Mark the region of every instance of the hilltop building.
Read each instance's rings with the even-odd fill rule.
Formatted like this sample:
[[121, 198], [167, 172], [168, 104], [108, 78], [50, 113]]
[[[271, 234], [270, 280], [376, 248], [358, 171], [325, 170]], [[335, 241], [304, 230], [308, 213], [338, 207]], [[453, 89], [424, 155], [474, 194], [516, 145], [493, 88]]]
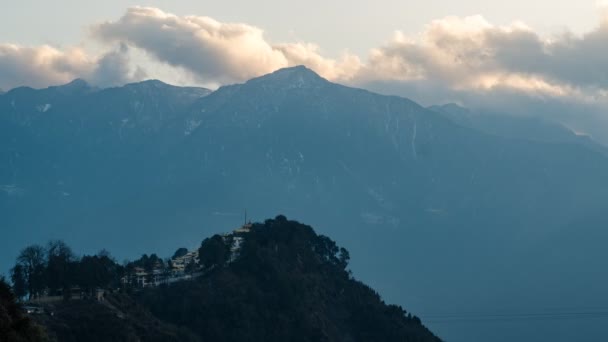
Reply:
[[[192, 279], [203, 274], [205, 265], [202, 265], [199, 258], [199, 251], [196, 249], [181, 256], [170, 259], [167, 264], [157, 263], [150, 272], [142, 267], [135, 267], [130, 274], [125, 275], [121, 280], [124, 285], [130, 285], [138, 288], [155, 287], [164, 284], [168, 284], [180, 281]], [[249, 222], [229, 233], [223, 234], [223, 241], [229, 247], [230, 255], [227, 261], [229, 263], [236, 261], [240, 255], [240, 251], [245, 240], [245, 235], [250, 232], [253, 226], [251, 222]]]

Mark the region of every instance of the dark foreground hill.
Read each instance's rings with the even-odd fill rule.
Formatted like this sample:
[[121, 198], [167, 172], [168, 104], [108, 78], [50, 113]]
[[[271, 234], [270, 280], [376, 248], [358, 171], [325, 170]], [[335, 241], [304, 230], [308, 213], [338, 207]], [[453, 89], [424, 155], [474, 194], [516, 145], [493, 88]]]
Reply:
[[7, 283], [2, 279], [0, 279], [0, 341], [5, 342], [35, 342], [48, 341], [47, 337], [43, 329], [34, 322], [22, 312], [21, 307], [17, 304], [16, 299]]
[[175, 326], [162, 321], [155, 317], [135, 302], [129, 295], [117, 293], [107, 297], [105, 302], [101, 303], [94, 300], [74, 300], [52, 304], [47, 304], [45, 307], [48, 312], [53, 312], [53, 316], [46, 314], [35, 316], [39, 324], [46, 328], [51, 342], [129, 342], [133, 341], [150, 342], [199, 342], [200, 338], [184, 328]]
[[205, 264], [205, 273], [197, 279], [152, 288], [124, 291], [110, 295], [102, 302], [77, 300], [56, 304], [46, 309], [55, 312], [54, 316], [42, 315], [38, 318], [47, 328], [51, 336], [59, 341], [249, 341], [339, 342], [398, 341], [437, 342], [441, 340], [423, 326], [419, 318], [408, 313], [399, 306], [385, 304], [374, 290], [353, 278], [347, 268], [349, 253], [327, 237], [315, 233], [311, 227], [280, 217], [253, 225], [249, 233], [240, 233], [243, 242], [237, 250], [220, 235], [204, 240], [199, 251], [201, 263]]

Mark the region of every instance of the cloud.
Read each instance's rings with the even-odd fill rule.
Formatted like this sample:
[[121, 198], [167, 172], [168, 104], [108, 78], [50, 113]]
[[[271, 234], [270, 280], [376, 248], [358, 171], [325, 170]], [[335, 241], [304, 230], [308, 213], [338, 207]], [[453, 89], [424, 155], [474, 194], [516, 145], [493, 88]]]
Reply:
[[[602, 16], [597, 28], [581, 36], [567, 32], [548, 37], [542, 36], [523, 23], [517, 22], [504, 26], [493, 25], [481, 16], [462, 17], [448, 17], [430, 22], [418, 35], [409, 36], [397, 31], [387, 43], [370, 50], [369, 55], [362, 58], [346, 52], [339, 58], [325, 57], [317, 44], [306, 42], [269, 42], [261, 28], [244, 23], [221, 22], [206, 16], [179, 16], [151, 7], [131, 7], [120, 18], [95, 24], [90, 29], [90, 37], [110, 50], [99, 56], [89, 54], [80, 48], [60, 49], [48, 46], [26, 47], [5, 44], [0, 46], [0, 87], [7, 88], [23, 84], [39, 86], [66, 82], [76, 77], [82, 77], [102, 86], [119, 84], [146, 77], [140, 62], [157, 73], [150, 73], [151, 78], [166, 74], [159, 71], [172, 69], [199, 84], [222, 84], [238, 82], [285, 67], [304, 64], [331, 80], [362, 86], [369, 84], [403, 84], [409, 89], [442, 89], [441, 98], [474, 94], [485, 96], [489, 92], [511, 91], [529, 96], [556, 98], [573, 98], [583, 102], [603, 101], [608, 93], [608, 11], [600, 5]], [[149, 59], [163, 66], [150, 68]], [[148, 60], [134, 59], [133, 55], [145, 55]]]
[[134, 74], [129, 70], [128, 48], [124, 46], [99, 56], [92, 56], [80, 48], [70, 48], [62, 50], [46, 45], [35, 47], [22, 46], [11, 44], [0, 44], [0, 88], [9, 89], [18, 86], [42, 87], [66, 83], [76, 78], [83, 78], [97, 85], [106, 86], [121, 84], [143, 76], [141, 70]]
[[316, 45], [305, 43], [272, 44], [265, 39], [263, 29], [243, 23], [223, 23], [211, 18], [202, 16], [178, 16], [164, 12], [157, 8], [143, 7], [134, 7], [127, 10], [126, 14], [116, 21], [108, 21], [94, 26], [91, 30], [93, 37], [105, 42], [126, 44], [143, 50], [160, 61], [176, 67], [185, 69], [195, 74], [200, 81], [226, 83], [244, 80], [270, 72], [280, 68], [301, 64], [305, 64], [329, 77], [336, 78], [351, 74], [359, 62], [357, 57], [347, 56], [339, 61], [322, 57]]
[[600, 135], [608, 128], [608, 117], [604, 114], [608, 106], [608, 4], [608, 0], [598, 2], [599, 22], [595, 28], [583, 34], [565, 32], [545, 37], [520, 21], [501, 26], [490, 23], [483, 16], [447, 17], [430, 22], [417, 35], [407, 35], [398, 31], [385, 43], [370, 49], [369, 55], [360, 57], [347, 52], [338, 58], [326, 57], [319, 46], [311, 42], [270, 42], [261, 28], [245, 23], [222, 22], [206, 16], [179, 16], [151, 7], [130, 7], [120, 18], [95, 24], [90, 27], [88, 39], [99, 44], [103, 53], [97, 55], [80, 47], [60, 48], [45, 45], [32, 47], [0, 43], [0, 88], [7, 89], [21, 85], [40, 87], [70, 82], [73, 78], [83, 78], [98, 86], [112, 86], [151, 77], [177, 84], [196, 84], [210, 87], [242, 81], [285, 67], [304, 64], [330, 80], [391, 94], [409, 97], [424, 104], [456, 102], [472, 108], [528, 115], [550, 115], [573, 127]]
[[594, 96], [608, 88], [608, 18], [603, 16], [598, 28], [581, 36], [567, 33], [551, 37], [543, 37], [524, 24], [516, 22], [507, 26], [492, 25], [480, 16], [464, 17], [449, 17], [431, 22], [417, 37], [409, 37], [398, 31], [390, 42], [381, 47], [373, 49], [365, 66], [358, 76], [363, 81], [374, 81], [378, 80], [440, 82], [455, 90], [484, 91], [495, 88], [505, 88], [516, 89], [526, 93], [554, 96]]
[[122, 85], [126, 83], [145, 79], [147, 76], [147, 72], [141, 67], [138, 66], [132, 67], [130, 61], [129, 49], [126, 45], [122, 44], [113, 51], [108, 52], [99, 58], [94, 64], [93, 70], [86, 76], [83, 77], [88, 80], [93, 84], [101, 86], [109, 86]]
[[398, 31], [389, 42], [372, 50], [367, 61], [354, 79], [356, 84], [378, 92], [410, 97], [427, 105], [441, 103], [456, 102], [481, 112], [502, 113], [540, 117], [562, 123], [574, 129], [589, 133], [596, 139], [608, 145], [608, 117], [605, 113], [608, 106], [608, 7], [601, 7], [601, 19], [594, 29], [584, 34], [578, 35], [568, 32], [550, 36], [542, 36], [523, 23], [516, 22], [506, 26], [493, 25], [480, 16], [464, 17], [449, 17], [431, 22], [417, 36], [408, 36]]
[[92, 26], [91, 31], [93, 37], [107, 44], [122, 44], [143, 51], [158, 61], [192, 74], [197, 82], [224, 84], [241, 81], [285, 67], [304, 64], [331, 80], [360, 85], [376, 82], [394, 81], [425, 85], [436, 83], [457, 92], [464, 91], [482, 93], [499, 89], [511, 89], [531, 96], [576, 97], [583, 101], [604, 97], [608, 86], [608, 15], [603, 14], [598, 28], [579, 36], [568, 32], [545, 38], [524, 24], [517, 22], [504, 26], [493, 25], [481, 16], [462, 17], [448, 17], [430, 22], [417, 36], [408, 36], [398, 31], [389, 42], [371, 50], [364, 60], [347, 52], [338, 59], [325, 57], [318, 46], [312, 43], [300, 42], [273, 43], [267, 40], [262, 29], [245, 23], [227, 23], [203, 16], [178, 16], [151, 7], [132, 7], [118, 20], [105, 22]]
[[26, 47], [10, 44], [0, 44], [0, 87], [8, 89], [19, 85], [38, 86], [69, 82], [74, 78], [90, 69], [93, 63], [84, 51], [75, 48], [62, 51], [46, 45], [38, 47]]

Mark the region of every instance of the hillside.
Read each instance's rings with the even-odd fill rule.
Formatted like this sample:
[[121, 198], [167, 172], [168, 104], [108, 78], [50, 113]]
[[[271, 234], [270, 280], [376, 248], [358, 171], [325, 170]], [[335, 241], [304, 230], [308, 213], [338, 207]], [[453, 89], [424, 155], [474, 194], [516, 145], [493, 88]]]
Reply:
[[9, 286], [3, 279], [0, 279], [0, 341], [5, 342], [42, 342], [49, 340], [44, 330], [23, 313], [16, 299]]
[[[318, 234], [310, 227], [277, 215], [277, 218], [253, 225], [244, 232], [213, 236], [203, 241], [198, 252], [200, 261], [205, 270], [203, 275], [195, 279], [145, 288], [125, 288], [108, 296], [102, 301], [74, 299], [45, 306], [46, 310], [54, 312], [53, 316], [41, 315], [37, 318], [58, 341], [249, 341], [345, 341], [399, 341], [440, 342], [418, 319], [398, 306], [386, 304], [374, 290], [354, 278], [348, 270], [349, 252], [327, 237]], [[235, 249], [234, 242], [237, 237], [243, 242]]]
[[121, 294], [116, 294], [108, 297], [106, 302], [100, 303], [93, 300], [74, 300], [45, 305], [46, 310], [53, 312], [53, 316], [47, 315], [38, 315], [34, 317], [39, 324], [46, 328], [51, 342], [130, 342], [134, 341], [151, 342], [196, 342], [201, 341], [198, 337], [184, 328], [174, 326], [158, 319], [142, 308], [127, 295]]

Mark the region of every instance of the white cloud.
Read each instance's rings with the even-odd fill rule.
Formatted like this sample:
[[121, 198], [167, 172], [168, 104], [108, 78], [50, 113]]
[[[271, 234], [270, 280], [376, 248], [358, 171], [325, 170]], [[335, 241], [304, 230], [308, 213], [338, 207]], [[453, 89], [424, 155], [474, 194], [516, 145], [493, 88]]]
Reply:
[[82, 50], [74, 48], [61, 51], [50, 46], [30, 47], [25, 47], [12, 44], [0, 44], [0, 86], [7, 89], [13, 87], [22, 85], [35, 86], [42, 86], [51, 84], [64, 83], [72, 80], [76, 76], [91, 69], [93, 62]]
[[225, 83], [244, 80], [270, 72], [283, 67], [306, 64], [317, 71], [333, 78], [351, 75], [359, 62], [355, 56], [345, 56], [342, 60], [338, 61], [322, 57], [316, 45], [304, 43], [272, 44], [265, 39], [263, 29], [243, 23], [222, 23], [208, 17], [198, 16], [178, 16], [164, 12], [157, 8], [141, 7], [132, 7], [118, 21], [109, 21], [96, 25], [92, 29], [93, 36], [105, 42], [126, 44], [143, 50], [160, 61], [177, 67], [186, 69], [195, 74], [201, 82], [214, 82]]
[[177, 16], [156, 8], [138, 7], [129, 8], [122, 17], [90, 26], [90, 36], [105, 52], [98, 55], [79, 47], [61, 48], [44, 45], [32, 47], [0, 43], [0, 88], [7, 90], [22, 85], [38, 87], [66, 83], [75, 78], [83, 78], [98, 86], [118, 85], [148, 77], [157, 78], [176, 84], [196, 84], [211, 87], [242, 81], [285, 67], [303, 64], [329, 79], [382, 92], [410, 97], [425, 104], [456, 102], [472, 107], [524, 114], [561, 116], [560, 121], [585, 131], [594, 131], [597, 138], [608, 125], [608, 117], [604, 114], [608, 106], [608, 4], [605, 0], [597, 3], [600, 19], [596, 28], [584, 34], [578, 35], [568, 32], [550, 36], [541, 35], [523, 23], [517, 22], [502, 26], [492, 24], [481, 16], [448, 17], [430, 22], [418, 35], [407, 35], [398, 31], [385, 43], [374, 48], [363, 58], [346, 52], [339, 58], [325, 57], [320, 47], [310, 42], [270, 42], [261, 28], [244, 23], [229, 23], [202, 16]]
[[578, 96], [589, 93], [594, 96], [608, 87], [608, 21], [602, 20], [597, 28], [581, 36], [568, 33], [552, 37], [542, 37], [524, 24], [517, 22], [507, 26], [492, 25], [479, 15], [465, 18], [449, 17], [431, 22], [418, 37], [408, 37], [398, 31], [390, 42], [379, 48], [373, 49], [366, 65], [358, 76], [362, 82], [385, 80], [412, 82], [418, 80], [428, 82], [441, 82], [456, 90], [466, 90], [482, 92], [496, 88], [511, 88], [525, 93], [552, 96]]
[[318, 46], [312, 43], [298, 42], [274, 43], [267, 40], [262, 29], [243, 23], [224, 23], [204, 16], [176, 16], [156, 8], [136, 7], [129, 9], [120, 19], [95, 25], [91, 30], [94, 37], [106, 43], [120, 43], [143, 51], [158, 61], [191, 73], [196, 81], [221, 84], [242, 81], [283, 67], [304, 64], [331, 80], [361, 85], [373, 81], [393, 81], [429, 83], [440, 83], [452, 90], [482, 93], [498, 89], [510, 89], [534, 96], [564, 97], [568, 96], [592, 99], [602, 95], [608, 87], [608, 23], [603, 19], [595, 30], [580, 36], [568, 33], [550, 37], [543, 37], [520, 21], [504, 26], [493, 25], [481, 16], [461, 17], [448, 17], [430, 22], [418, 36], [408, 36], [398, 31], [388, 43], [371, 50], [365, 61], [347, 52], [339, 59], [325, 57]]
[[101, 86], [107, 86], [126, 83], [134, 78], [132, 76], [143, 77], [141, 70], [133, 75], [129, 68], [128, 49], [124, 46], [116, 50], [111, 50], [107, 53], [99, 56], [92, 56], [80, 48], [70, 48], [62, 50], [46, 45], [35, 47], [20, 46], [13, 44], [0, 44], [0, 88], [8, 89], [19, 86], [45, 87], [51, 85], [63, 84], [71, 81], [76, 78], [83, 78]]
[[125, 45], [121, 45], [116, 49], [106, 53], [96, 60], [94, 68], [86, 75], [83, 77], [94, 84], [102, 86], [109, 86], [122, 85], [129, 82], [141, 80], [147, 78], [147, 73], [140, 67], [131, 65], [129, 52], [129, 48]]
[[[150, 66], [149, 59], [161, 64], [162, 68], [152, 67], [151, 77], [165, 76], [171, 68], [182, 78], [201, 84], [222, 84], [242, 81], [284, 67], [304, 64], [331, 80], [361, 85], [377, 82], [405, 82], [408, 87], [438, 85], [455, 95], [464, 92], [480, 94], [502, 89], [519, 92], [528, 96], [576, 98], [581, 101], [605, 99], [608, 92], [608, 14], [602, 13], [602, 19], [596, 29], [582, 35], [567, 33], [545, 38], [524, 24], [517, 22], [504, 26], [493, 25], [481, 16], [462, 17], [448, 17], [431, 22], [417, 36], [409, 36], [397, 31], [387, 44], [371, 49], [365, 60], [346, 52], [338, 59], [325, 57], [317, 45], [305, 42], [269, 42], [261, 28], [243, 23], [228, 23], [202, 16], [179, 16], [151, 7], [133, 7], [117, 20], [103, 22], [92, 26], [89, 31], [94, 39], [112, 50], [100, 56], [91, 55], [80, 48], [60, 49], [48, 46], [26, 47], [5, 44], [0, 46], [0, 88], [8, 88], [23, 84], [38, 86], [67, 82], [76, 77], [82, 77], [100, 85], [113, 85], [144, 77], [145, 73], [135, 66], [135, 61]], [[132, 57], [145, 54], [147, 61]]]

